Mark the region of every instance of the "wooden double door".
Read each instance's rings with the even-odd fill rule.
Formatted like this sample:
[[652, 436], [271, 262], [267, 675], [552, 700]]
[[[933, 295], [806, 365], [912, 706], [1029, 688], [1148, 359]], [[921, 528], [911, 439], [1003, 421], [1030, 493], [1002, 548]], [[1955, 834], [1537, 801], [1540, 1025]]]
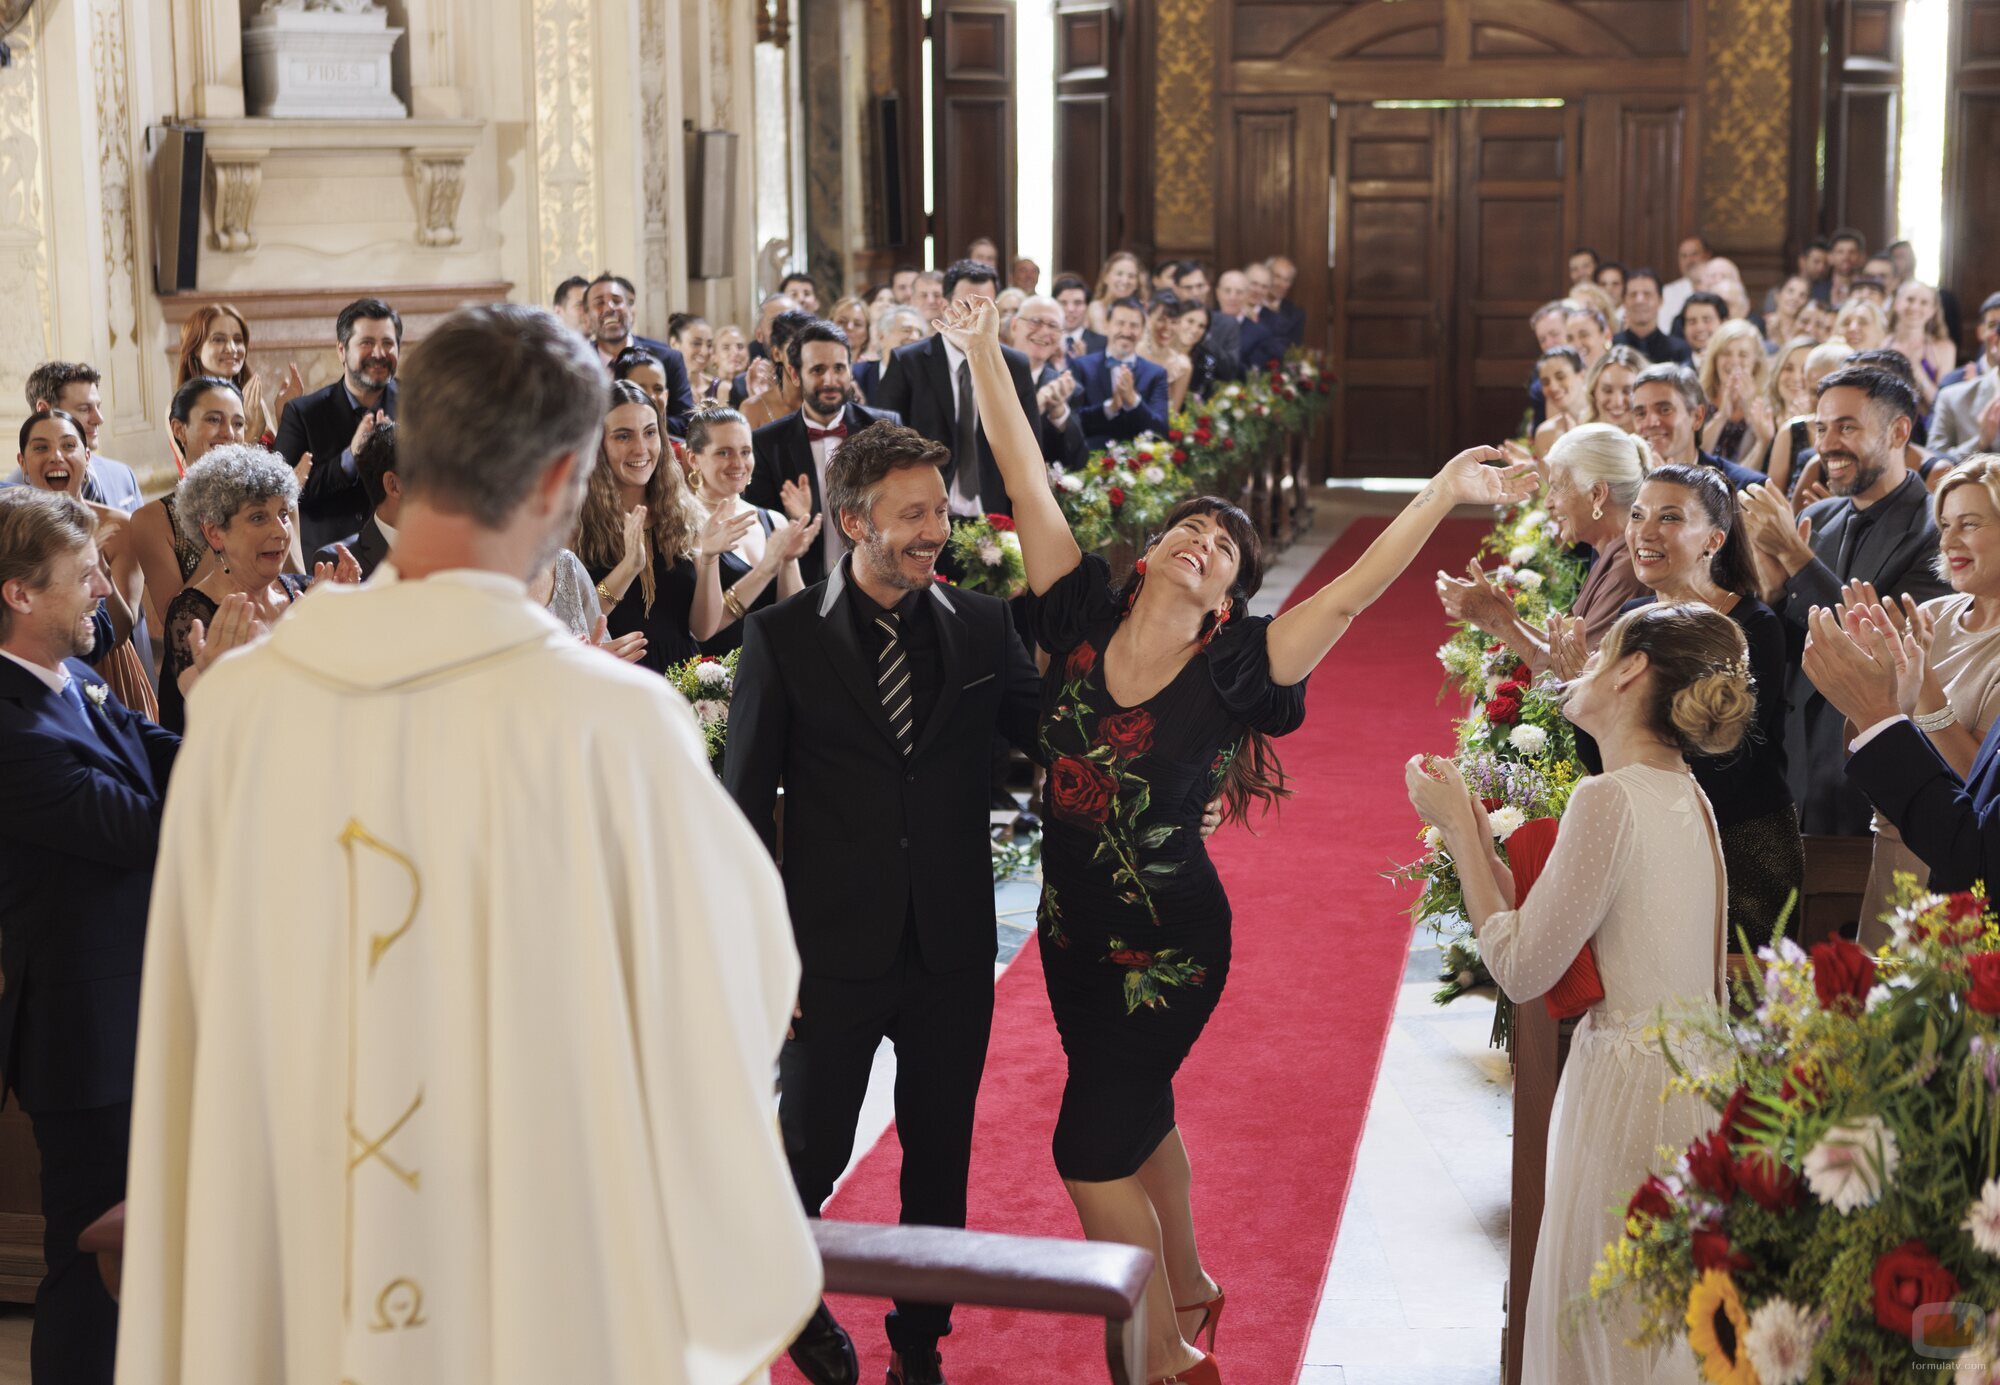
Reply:
[[1495, 445], [1519, 432], [1537, 352], [1528, 314], [1561, 291], [1575, 231], [1580, 116], [1573, 105], [1342, 103], [1334, 115], [1334, 354], [1342, 381], [1335, 421], [1335, 455], [1343, 475], [1428, 476], [1456, 451], [1478, 443]]

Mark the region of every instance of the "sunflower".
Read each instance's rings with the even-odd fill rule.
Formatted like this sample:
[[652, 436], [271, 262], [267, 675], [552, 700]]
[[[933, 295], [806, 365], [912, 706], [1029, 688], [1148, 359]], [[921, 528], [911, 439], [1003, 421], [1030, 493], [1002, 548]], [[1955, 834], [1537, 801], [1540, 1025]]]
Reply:
[[1686, 1320], [1690, 1345], [1701, 1362], [1703, 1378], [1715, 1385], [1759, 1385], [1758, 1374], [1741, 1345], [1751, 1326], [1734, 1282], [1726, 1271], [1710, 1270], [1702, 1274], [1690, 1291]]

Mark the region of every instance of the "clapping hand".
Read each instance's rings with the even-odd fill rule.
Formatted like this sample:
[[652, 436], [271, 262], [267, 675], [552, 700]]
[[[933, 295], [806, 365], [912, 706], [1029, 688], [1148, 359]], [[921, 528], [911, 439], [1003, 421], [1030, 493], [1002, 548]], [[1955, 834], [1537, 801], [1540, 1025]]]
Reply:
[[1076, 381], [1074, 375], [1066, 371], [1058, 374], [1037, 391], [1037, 403], [1039, 411], [1053, 422], [1066, 416], [1068, 401], [1075, 387]]
[[1569, 681], [1581, 677], [1590, 657], [1583, 621], [1551, 611], [1547, 629], [1551, 670], [1560, 680]]
[[1488, 466], [1488, 462], [1505, 461], [1505, 453], [1495, 448], [1477, 445], [1454, 456], [1439, 473], [1438, 481], [1442, 483], [1449, 504], [1511, 505], [1531, 495], [1539, 483], [1535, 467], [1528, 461], [1498, 467]]
[[310, 452], [302, 453], [300, 460], [292, 468], [295, 479], [302, 489], [313, 470], [313, 456]]
[[224, 598], [218, 607], [211, 622], [206, 625], [199, 619], [193, 621], [189, 631], [190, 663], [179, 675], [178, 685], [184, 696], [215, 661], [230, 650], [255, 642], [267, 634], [267, 626], [257, 616], [248, 595], [233, 592]]
[[624, 514], [621, 524], [621, 556], [620, 565], [627, 567], [634, 573], [644, 566], [646, 559], [646, 524], [648, 512], [647, 507], [643, 504], [634, 506]]
[[1865, 730], [1902, 712], [1905, 694], [1913, 707], [1922, 682], [1922, 655], [1912, 638], [1898, 635], [1885, 610], [1874, 608], [1881, 614], [1851, 608], [1844, 621], [1828, 608], [1814, 607], [1808, 614], [1809, 635], [1802, 658], [1802, 668], [1814, 686], [1858, 730]]
[[362, 573], [358, 561], [345, 545], [336, 543], [335, 547], [337, 558], [335, 563], [315, 562], [314, 574], [308, 590], [313, 590], [327, 582], [344, 585], [353, 585], [362, 582]]
[[379, 423], [386, 419], [386, 414], [380, 410], [363, 413], [358, 423], [350, 445], [350, 454], [358, 455], [365, 443]]
[[1447, 835], [1471, 821], [1473, 800], [1456, 764], [1449, 759], [1433, 755], [1418, 754], [1406, 763], [1406, 785], [1411, 803], [1426, 824]]
[[1119, 365], [1114, 367], [1112, 372], [1113, 400], [1121, 410], [1137, 407], [1139, 403], [1134, 374], [1129, 366]]
[[1437, 573], [1436, 590], [1446, 613], [1451, 619], [1466, 622], [1494, 634], [1503, 633], [1515, 611], [1514, 602], [1491, 583], [1476, 559], [1468, 562], [1466, 579], [1453, 578], [1441, 570]]
[[1741, 492], [1741, 513], [1753, 546], [1786, 566], [1788, 572], [1795, 572], [1813, 558], [1810, 543], [1812, 528], [1809, 520], [1795, 517], [1790, 503], [1781, 491], [1771, 485], [1750, 485]]
[[775, 369], [770, 359], [761, 357], [752, 361], [746, 369], [745, 376], [746, 397], [754, 397], [769, 391], [776, 383]]
[[643, 657], [647, 646], [646, 636], [643, 630], [634, 630], [614, 638], [608, 635], [608, 617], [600, 614], [597, 618], [591, 633], [583, 642], [602, 650], [625, 662], [637, 662]]
[[298, 365], [294, 362], [289, 364], [285, 372], [281, 375], [273, 406], [273, 413], [281, 419], [285, 405], [306, 393], [306, 385]]
[[802, 523], [813, 516], [813, 498], [809, 480], [804, 474], [796, 480], [781, 481], [780, 492], [781, 505], [787, 517], [794, 525]]
[[815, 516], [803, 523], [794, 523], [776, 531], [768, 538], [766, 547], [767, 561], [775, 568], [800, 558], [809, 551], [821, 533], [823, 516]]
[[712, 561], [733, 550], [757, 523], [755, 511], [750, 509], [733, 512], [719, 508], [710, 515], [700, 531], [697, 542], [699, 560], [704, 563]]

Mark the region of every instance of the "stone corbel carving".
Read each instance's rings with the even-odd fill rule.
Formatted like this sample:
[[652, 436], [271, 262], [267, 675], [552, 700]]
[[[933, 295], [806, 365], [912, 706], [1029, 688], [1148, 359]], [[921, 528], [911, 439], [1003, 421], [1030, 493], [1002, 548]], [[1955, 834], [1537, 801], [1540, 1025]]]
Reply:
[[252, 224], [261, 184], [263, 162], [269, 151], [261, 149], [212, 149], [208, 152], [212, 194], [210, 243], [213, 249], [227, 253], [242, 253], [256, 248], [257, 240]]
[[457, 219], [463, 193], [467, 149], [411, 149], [408, 154], [409, 170], [416, 184], [417, 240], [420, 245], [438, 247], [457, 245], [461, 239]]

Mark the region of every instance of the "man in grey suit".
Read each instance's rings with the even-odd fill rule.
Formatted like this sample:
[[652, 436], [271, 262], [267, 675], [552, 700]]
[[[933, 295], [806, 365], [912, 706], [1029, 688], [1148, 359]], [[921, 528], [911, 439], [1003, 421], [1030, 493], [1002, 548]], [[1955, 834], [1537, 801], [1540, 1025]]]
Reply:
[[[128, 465], [97, 454], [97, 442], [103, 419], [99, 386], [102, 376], [93, 366], [82, 362], [48, 361], [36, 367], [29, 375], [26, 388], [27, 405], [32, 412], [62, 410], [78, 420], [84, 431], [84, 443], [91, 454], [85, 483], [84, 498], [109, 505], [129, 515], [143, 502], [134, 471]], [[21, 484], [24, 479], [18, 469], [8, 477], [8, 484]]]
[[1867, 582], [1886, 603], [1906, 593], [1921, 602], [1950, 590], [1935, 570], [1938, 536], [1921, 476], [1903, 465], [1904, 450], [1918, 413], [1914, 393], [1904, 381], [1881, 370], [1848, 366], [1819, 383], [1815, 434], [1833, 494], [1794, 517], [1781, 489], [1753, 484], [1742, 493], [1743, 514], [1764, 598], [1784, 618], [1792, 657], [1786, 688], [1790, 703], [1786, 739], [1788, 774], [1806, 834], [1864, 836], [1870, 830], [1871, 808], [1865, 795], [1846, 779], [1846, 718], [1804, 675], [1799, 665], [1812, 607], [1836, 608], [1845, 583]]
[[1929, 436], [1931, 449], [1961, 461], [1978, 452], [1992, 451], [2000, 434], [2000, 293], [1994, 293], [1982, 303], [1978, 333], [1983, 350], [1980, 372], [1940, 391], [1935, 400]]

